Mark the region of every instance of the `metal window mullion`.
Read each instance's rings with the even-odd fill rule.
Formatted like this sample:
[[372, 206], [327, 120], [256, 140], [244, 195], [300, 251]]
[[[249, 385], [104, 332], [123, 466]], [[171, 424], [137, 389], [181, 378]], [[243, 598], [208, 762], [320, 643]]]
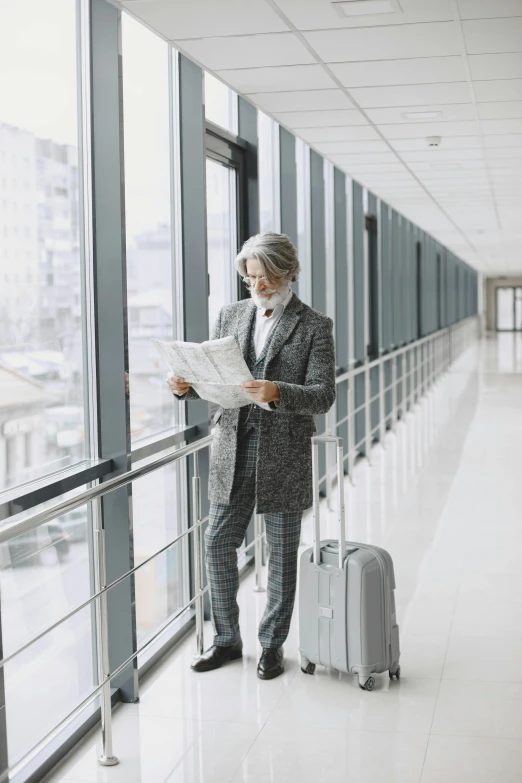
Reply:
[[[173, 318], [172, 323], [174, 340], [184, 340], [184, 319], [183, 274], [182, 270], [183, 256], [181, 202], [181, 183], [179, 109], [180, 102], [178, 74], [179, 55], [176, 49], [169, 44], [168, 49], [168, 88], [169, 110], [169, 151], [171, 238], [171, 266]], [[185, 520], [185, 529], [189, 518], [188, 508], [189, 500], [187, 489], [187, 460], [177, 461], [174, 479], [176, 486], [177, 505], [175, 510], [178, 520]], [[189, 536], [181, 541], [181, 573], [183, 604], [190, 598], [190, 561]], [[175, 407], [176, 424], [186, 426], [186, 405], [173, 395], [172, 403]]]

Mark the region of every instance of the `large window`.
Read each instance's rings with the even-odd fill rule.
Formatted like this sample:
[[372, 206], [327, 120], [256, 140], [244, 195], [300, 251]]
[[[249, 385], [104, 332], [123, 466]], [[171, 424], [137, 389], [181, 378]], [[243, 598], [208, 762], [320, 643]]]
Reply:
[[169, 93], [169, 45], [125, 13], [122, 18], [124, 150], [128, 311], [128, 341], [129, 347], [131, 431], [134, 441], [166, 429], [176, 423], [176, 408], [165, 381], [166, 370], [151, 342], [150, 337], [168, 341], [175, 338], [174, 288], [173, 283], [173, 235], [172, 224], [170, 110], [172, 103]]
[[311, 227], [310, 162], [310, 147], [300, 140], [296, 138], [297, 203], [298, 252], [301, 269], [299, 281], [299, 297], [308, 305], [312, 305], [311, 260]]
[[[90, 570], [88, 507], [80, 508], [0, 546], [0, 574], [3, 654], [6, 658], [89, 598], [92, 593]], [[86, 607], [5, 665], [5, 690], [9, 762], [12, 767], [91, 692], [95, 683], [94, 642], [91, 608]]]
[[76, 59], [76, 8], [73, 0], [51, 0], [44, 4], [34, 0], [0, 4], [0, 161], [0, 491], [78, 462], [89, 455], [85, 426], [84, 364], [83, 360], [80, 227], [80, 178], [78, 158], [78, 99]]
[[233, 260], [236, 254], [238, 245], [237, 218], [237, 170], [211, 158], [207, 158], [206, 167], [207, 238], [209, 281], [209, 327], [212, 331], [221, 307], [235, 300], [237, 288], [237, 275], [233, 267]]
[[276, 122], [262, 112], [258, 110], [258, 135], [259, 139], [258, 154], [259, 197], [260, 219], [260, 232], [266, 232], [270, 231], [279, 233], [281, 229], [280, 188], [279, 126]]
[[210, 121], [234, 134], [238, 133], [238, 97], [236, 93], [215, 77], [206, 72], [204, 76], [205, 102], [205, 117]]
[[335, 321], [335, 219], [334, 196], [334, 165], [325, 159], [324, 164], [325, 200], [325, 261], [326, 289], [326, 314]]
[[[170, 46], [125, 13], [122, 18], [124, 148], [125, 162], [126, 232], [131, 431], [134, 442], [147, 438], [147, 443], [181, 421], [181, 406], [169, 391], [166, 382], [167, 370], [151, 342], [151, 336], [166, 341], [175, 340], [179, 319], [176, 311], [175, 258], [174, 204], [175, 199], [173, 183], [177, 177], [174, 111], [173, 98], [177, 59]], [[138, 565], [177, 536], [187, 518], [181, 512], [181, 467], [172, 465], [134, 483], [132, 489], [134, 566]], [[188, 588], [188, 569], [183, 567], [184, 545], [180, 544], [157, 558], [137, 573], [135, 582], [137, 636], [139, 647], [179, 608]]]

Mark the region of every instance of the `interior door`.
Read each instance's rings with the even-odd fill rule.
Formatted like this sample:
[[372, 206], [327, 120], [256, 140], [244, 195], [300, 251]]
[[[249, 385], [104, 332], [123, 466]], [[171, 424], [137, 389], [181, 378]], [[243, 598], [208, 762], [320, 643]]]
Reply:
[[515, 327], [515, 289], [511, 287], [498, 287], [496, 291], [496, 327], [498, 331], [513, 331]]

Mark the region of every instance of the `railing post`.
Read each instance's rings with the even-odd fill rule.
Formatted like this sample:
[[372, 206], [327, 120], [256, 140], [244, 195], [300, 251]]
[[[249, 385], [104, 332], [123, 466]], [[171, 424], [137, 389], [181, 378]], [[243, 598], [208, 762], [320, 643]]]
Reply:
[[380, 430], [380, 442], [382, 447], [384, 448], [384, 444], [386, 433], [385, 395], [385, 384], [384, 361], [382, 357], [381, 358], [379, 368], [379, 408]]
[[367, 360], [365, 370], [365, 447], [365, 451], [368, 462], [371, 466], [372, 431], [371, 424], [371, 394], [370, 369]]
[[[107, 593], [103, 592], [96, 598], [97, 655], [99, 684], [103, 684], [100, 701], [101, 713], [102, 752], [98, 759], [99, 764], [103, 766], [113, 766], [119, 764], [119, 759], [113, 754], [112, 739], [111, 685], [110, 674], [108, 621], [107, 602]], [[106, 589], [106, 563], [104, 530], [102, 526], [101, 499], [99, 498], [94, 502], [95, 524], [95, 578], [96, 592]]]
[[395, 354], [392, 358], [392, 428], [394, 432], [396, 430], [397, 418], [397, 376], [397, 358]]
[[414, 385], [415, 381], [414, 366], [414, 348], [410, 347], [408, 350], [408, 366], [409, 388], [409, 411], [413, 413], [414, 401]]
[[355, 482], [353, 474], [354, 434], [354, 392], [355, 376], [351, 375], [348, 380], [348, 418], [347, 422], [348, 426], [347, 461], [347, 468], [349, 477], [353, 486]]
[[194, 467], [194, 474], [192, 480], [192, 487], [193, 525], [195, 525], [193, 546], [194, 554], [194, 565], [195, 587], [196, 599], [195, 603], [196, 625], [196, 652], [197, 656], [201, 656], [204, 651], [204, 601], [202, 592], [203, 584], [202, 543], [200, 520], [201, 516], [200, 509], [200, 482], [198, 452], [195, 452], [193, 461]]
[[427, 344], [428, 354], [427, 364], [428, 368], [427, 376], [428, 384], [428, 391], [432, 390], [433, 384], [433, 339], [434, 338], [430, 337]]
[[266, 590], [262, 584], [263, 545], [262, 534], [263, 536], [263, 515], [255, 513], [254, 516], [254, 532], [255, 540], [254, 551], [255, 573], [255, 583], [254, 592], [265, 592]]
[[[332, 473], [331, 450], [327, 446], [325, 455], [326, 471], [326, 491], [327, 507], [330, 512], [332, 509], [332, 502], [333, 486]], [[327, 415], [326, 419], [327, 427], [326, 431], [327, 435], [336, 436], [336, 430], [335, 409], [331, 408]]]

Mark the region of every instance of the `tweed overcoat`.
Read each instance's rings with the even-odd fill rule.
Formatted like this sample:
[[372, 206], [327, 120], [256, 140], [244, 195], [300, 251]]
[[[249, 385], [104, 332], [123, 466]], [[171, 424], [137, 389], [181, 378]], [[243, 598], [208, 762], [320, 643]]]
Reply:
[[[272, 335], [265, 362], [265, 379], [277, 382], [280, 393], [280, 404], [275, 410], [261, 410], [259, 426], [259, 439], [256, 478], [256, 513], [265, 513], [303, 510], [312, 506], [312, 462], [311, 437], [316, 431], [313, 415], [327, 413], [335, 399], [335, 358], [332, 320], [303, 303], [294, 293]], [[216, 426], [211, 456], [209, 487], [209, 498], [212, 503], [230, 504], [237, 452], [239, 408], [233, 409], [219, 409], [215, 417]], [[220, 311], [211, 339], [234, 335], [247, 361], [250, 337], [256, 314], [256, 306], [250, 298], [224, 307]], [[199, 396], [192, 388], [180, 399], [194, 399]]]

